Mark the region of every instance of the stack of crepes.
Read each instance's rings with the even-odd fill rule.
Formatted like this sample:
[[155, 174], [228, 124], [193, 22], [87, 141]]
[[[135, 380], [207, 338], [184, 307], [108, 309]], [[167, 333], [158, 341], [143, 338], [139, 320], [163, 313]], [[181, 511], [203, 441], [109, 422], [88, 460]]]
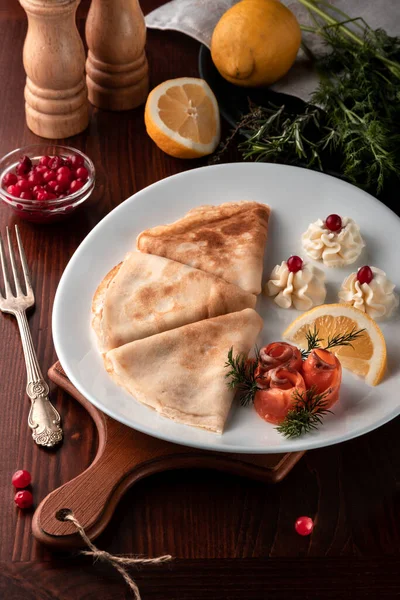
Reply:
[[190, 211], [181, 219], [169, 225], [156, 227], [143, 231], [137, 238], [137, 251], [130, 252], [123, 262], [113, 268], [100, 283], [93, 299], [93, 325], [106, 368], [112, 378], [139, 401], [153, 408], [161, 414], [178, 422], [222, 433], [235, 393], [226, 385], [225, 364], [231, 346], [234, 353], [248, 355], [262, 327], [262, 320], [255, 310], [256, 296], [261, 290], [264, 251], [267, 238], [270, 209], [267, 205], [244, 201], [212, 206], [202, 206]]

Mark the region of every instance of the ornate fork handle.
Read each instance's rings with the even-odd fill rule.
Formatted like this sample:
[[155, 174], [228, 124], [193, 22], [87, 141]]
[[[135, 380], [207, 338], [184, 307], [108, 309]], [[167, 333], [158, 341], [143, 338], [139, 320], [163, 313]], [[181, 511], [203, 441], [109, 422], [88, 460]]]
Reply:
[[49, 400], [48, 396], [49, 392], [49, 388], [43, 377], [35, 352], [25, 311], [16, 311], [15, 314], [19, 327], [21, 337], [27, 372], [27, 384], [26, 391], [31, 401], [31, 407], [28, 419], [28, 424], [32, 431], [32, 436], [35, 442], [39, 445], [51, 447], [62, 441], [63, 434], [60, 424], [61, 419], [59, 414]]

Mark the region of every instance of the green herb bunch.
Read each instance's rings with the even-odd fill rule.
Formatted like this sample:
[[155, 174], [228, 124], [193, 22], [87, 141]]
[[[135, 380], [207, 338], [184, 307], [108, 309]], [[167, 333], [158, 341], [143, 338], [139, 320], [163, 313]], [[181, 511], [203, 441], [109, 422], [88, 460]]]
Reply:
[[[285, 107], [267, 103], [264, 107], [250, 106], [250, 112], [239, 122], [228, 144], [239, 131], [245, 133], [247, 138], [239, 147], [245, 160], [266, 161], [300, 165], [324, 170], [332, 154], [339, 155], [341, 163], [340, 170], [349, 181], [373, 193], [379, 194], [386, 182], [400, 173], [400, 37], [391, 37], [381, 29], [373, 30], [361, 19], [354, 19], [323, 0], [297, 0], [309, 10], [314, 25], [301, 28], [322, 37], [330, 51], [322, 57], [313, 57], [320, 76], [320, 82], [318, 88], [300, 112], [293, 112]], [[353, 22], [352, 30], [347, 26]]]

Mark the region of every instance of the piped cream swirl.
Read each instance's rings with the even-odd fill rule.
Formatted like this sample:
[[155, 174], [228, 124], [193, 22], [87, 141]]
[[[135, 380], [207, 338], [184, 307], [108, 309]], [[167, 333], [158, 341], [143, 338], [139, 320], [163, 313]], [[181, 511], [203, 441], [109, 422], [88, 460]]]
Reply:
[[374, 267], [370, 267], [374, 276], [370, 283], [359, 283], [356, 272], [350, 274], [344, 281], [339, 292], [339, 299], [343, 302], [350, 304], [356, 308], [365, 312], [372, 318], [377, 319], [389, 318], [397, 308], [399, 304], [399, 296], [394, 292], [395, 286], [387, 277], [385, 272], [378, 268]]
[[265, 294], [269, 296], [275, 296], [274, 300], [276, 304], [282, 308], [290, 308], [292, 305], [296, 310], [306, 311], [316, 305], [323, 304], [326, 296], [325, 279], [325, 275], [322, 270], [312, 265], [303, 263], [302, 269], [296, 272], [290, 272], [285, 260], [280, 265], [276, 265], [271, 274], [270, 278], [265, 287]]
[[310, 224], [307, 230], [302, 236], [302, 240], [303, 246], [308, 256], [315, 260], [322, 260], [325, 265], [329, 267], [340, 267], [351, 264], [357, 260], [365, 244], [361, 236], [359, 228], [352, 218], [346, 217], [342, 217], [342, 228], [337, 232], [330, 231], [325, 225], [321, 218]]

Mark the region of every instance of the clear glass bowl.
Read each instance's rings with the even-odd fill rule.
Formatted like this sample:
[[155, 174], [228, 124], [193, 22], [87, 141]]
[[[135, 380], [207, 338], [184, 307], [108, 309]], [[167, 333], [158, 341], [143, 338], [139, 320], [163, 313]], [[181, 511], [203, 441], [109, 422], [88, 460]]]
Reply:
[[[4, 156], [0, 161], [0, 198], [6, 204], [21, 218], [35, 223], [51, 223], [62, 219], [68, 216], [80, 205], [87, 200], [93, 191], [95, 184], [95, 169], [91, 160], [83, 153], [75, 148], [47, 143], [42, 143], [17, 149]], [[89, 174], [88, 178], [81, 189], [63, 198], [43, 201], [22, 199], [9, 194], [2, 184], [3, 177], [9, 172], [15, 173], [15, 168], [23, 155], [28, 156], [34, 164], [37, 164], [41, 156], [60, 156], [64, 158], [75, 154], [83, 158], [85, 167]]]

